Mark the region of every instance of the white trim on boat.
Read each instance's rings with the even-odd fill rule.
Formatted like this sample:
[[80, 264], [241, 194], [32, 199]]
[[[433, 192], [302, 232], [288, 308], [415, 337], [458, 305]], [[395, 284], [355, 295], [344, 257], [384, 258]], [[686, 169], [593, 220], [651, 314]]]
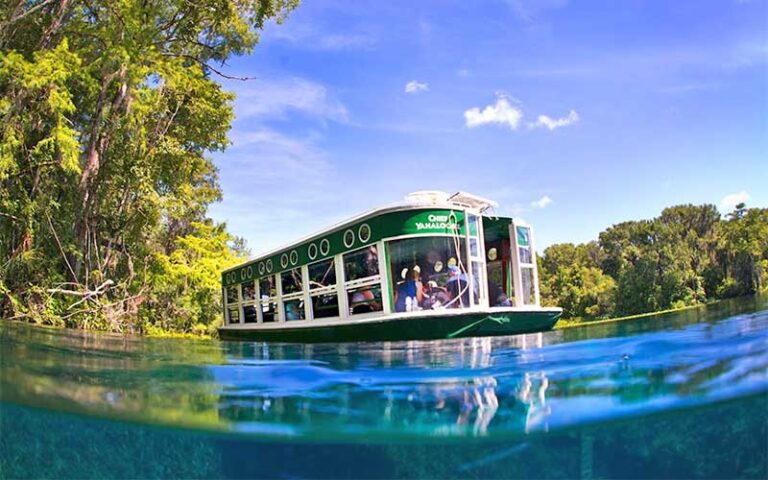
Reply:
[[490, 315], [504, 313], [557, 313], [563, 310], [558, 307], [540, 307], [523, 306], [519, 307], [475, 307], [459, 309], [424, 310], [416, 312], [406, 312], [383, 315], [379, 312], [353, 315], [341, 322], [338, 317], [326, 319], [300, 320], [262, 324], [256, 323], [245, 324], [241, 323], [224, 325], [218, 328], [228, 330], [256, 330], [260, 331], [271, 330], [282, 330], [298, 328], [305, 328], [328, 327], [350, 325], [356, 325], [414, 318], [441, 316], [439, 317], [465, 316], [469, 314], [486, 314]]

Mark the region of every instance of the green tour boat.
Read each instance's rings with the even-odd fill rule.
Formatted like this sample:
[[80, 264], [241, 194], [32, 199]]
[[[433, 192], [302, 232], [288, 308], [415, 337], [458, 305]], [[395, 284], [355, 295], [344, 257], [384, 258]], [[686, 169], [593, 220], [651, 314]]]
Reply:
[[224, 324], [218, 329], [221, 339], [297, 342], [322, 342], [414, 340], [506, 335], [544, 331], [552, 328], [561, 315], [561, 308], [540, 306], [537, 268], [531, 227], [518, 220], [488, 214], [496, 205], [493, 201], [463, 192], [452, 195], [431, 191], [409, 194], [403, 202], [373, 210], [223, 272]]

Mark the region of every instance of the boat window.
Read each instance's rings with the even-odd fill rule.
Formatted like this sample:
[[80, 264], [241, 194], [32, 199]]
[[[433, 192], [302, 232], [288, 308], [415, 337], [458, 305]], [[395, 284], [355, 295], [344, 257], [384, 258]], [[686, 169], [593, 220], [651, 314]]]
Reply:
[[259, 288], [261, 297], [260, 302], [262, 313], [262, 322], [273, 322], [277, 321], [277, 303], [275, 298], [277, 294], [275, 278], [275, 275], [270, 275], [259, 280]]
[[241, 285], [241, 293], [243, 302], [255, 300], [256, 293], [255, 292], [255, 283], [245, 283]]
[[370, 246], [347, 254], [343, 257], [345, 277], [346, 282], [363, 278], [374, 276], [379, 273], [378, 260], [378, 254], [376, 246]]
[[520, 262], [523, 263], [527, 264], [531, 264], [532, 262], [532, 257], [530, 249], [527, 247], [519, 247]]
[[267, 323], [272, 322], [276, 322], [278, 318], [277, 309], [277, 304], [274, 300], [267, 301], [261, 301], [262, 316], [263, 322]]
[[290, 270], [286, 271], [281, 274], [282, 294], [285, 295], [302, 291], [302, 278], [301, 269], [295, 268]]
[[533, 278], [533, 268], [521, 268], [523, 304], [530, 305], [535, 303], [535, 298]]
[[381, 289], [380, 285], [376, 284], [347, 290], [349, 310], [351, 315], [381, 311], [383, 310]]
[[473, 257], [478, 257], [479, 255], [479, 242], [477, 238], [470, 238], [469, 243], [470, 241], [470, 256]]
[[270, 275], [259, 280], [260, 293], [262, 299], [271, 297], [275, 297], [277, 293], [274, 278], [274, 276]]
[[230, 308], [229, 311], [229, 322], [230, 324], [234, 324], [239, 323], [240, 317], [240, 313], [239, 308]]
[[226, 288], [227, 295], [226, 293], [226, 295], [228, 304], [237, 303], [238, 301], [238, 294], [237, 287], [236, 285], [232, 285]]
[[389, 261], [390, 277], [394, 294], [393, 303], [393, 311], [400, 312], [433, 309], [467, 307], [470, 303], [470, 297], [468, 276], [464, 259], [465, 240], [453, 237], [420, 237], [387, 242], [387, 250]]
[[483, 270], [484, 266], [481, 262], [476, 262], [471, 262], [473, 282], [472, 303], [477, 306], [480, 303], [481, 291], [480, 289], [483, 284], [484, 280]]
[[472, 236], [477, 236], [478, 234], [478, 218], [476, 215], [468, 214], [467, 218], [469, 235]]
[[288, 300], [284, 302], [284, 306], [285, 316], [286, 321], [302, 320], [305, 319], [304, 300], [302, 299], [296, 299], [292, 300]]
[[313, 319], [322, 318], [339, 317], [339, 310], [338, 297], [336, 293], [331, 293], [329, 294], [319, 294], [312, 297], [312, 303]]
[[244, 323], [257, 323], [257, 311], [255, 306], [251, 305], [246, 305], [248, 306], [244, 306], [243, 311]]
[[335, 286], [336, 284], [336, 276], [334, 259], [329, 259], [327, 260], [315, 263], [308, 266], [309, 274], [309, 284], [310, 290], [326, 287]]
[[519, 253], [520, 263], [532, 264], [533, 262], [531, 247], [530, 242], [530, 229], [526, 227], [521, 226], [517, 226], [516, 229], [518, 247]]

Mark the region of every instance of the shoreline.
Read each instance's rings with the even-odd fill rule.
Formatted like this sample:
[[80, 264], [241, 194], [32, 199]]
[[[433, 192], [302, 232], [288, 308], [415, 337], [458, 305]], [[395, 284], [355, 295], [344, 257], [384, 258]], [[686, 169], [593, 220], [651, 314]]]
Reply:
[[[717, 304], [732, 299], [721, 299], [698, 304], [675, 308], [625, 316], [613, 318], [594, 320], [580, 320], [578, 321], [561, 319], [552, 330], [561, 330], [569, 328], [597, 325], [608, 324], [622, 321], [639, 319], [661, 315], [683, 311], [694, 309]], [[743, 297], [734, 297], [738, 299]], [[567, 322], [562, 324], [559, 322]]]

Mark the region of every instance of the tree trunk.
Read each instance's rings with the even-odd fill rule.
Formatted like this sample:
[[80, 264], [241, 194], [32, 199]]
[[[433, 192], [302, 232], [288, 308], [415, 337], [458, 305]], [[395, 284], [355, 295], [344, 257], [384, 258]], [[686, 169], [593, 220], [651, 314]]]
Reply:
[[[94, 210], [97, 206], [98, 177], [105, 161], [104, 154], [108, 148], [114, 132], [109, 126], [104, 127], [106, 117], [123, 114], [129, 104], [129, 90], [126, 78], [128, 65], [122, 64], [118, 71], [108, 75], [104, 78], [90, 129], [88, 147], [85, 153], [85, 163], [83, 167], [78, 187], [81, 208], [75, 227], [75, 233], [82, 259], [75, 259], [75, 274], [79, 277], [83, 267], [83, 262], [91, 262], [87, 253], [90, 242], [89, 235]], [[108, 91], [113, 81], [118, 81], [119, 85], [108, 109], [105, 104]], [[89, 263], [87, 270], [92, 270]]]
[[59, 4], [54, 18], [42, 37], [40, 44], [40, 49], [45, 49], [49, 48], [54, 36], [60, 28], [69, 7], [70, 0], [59, 0]]

